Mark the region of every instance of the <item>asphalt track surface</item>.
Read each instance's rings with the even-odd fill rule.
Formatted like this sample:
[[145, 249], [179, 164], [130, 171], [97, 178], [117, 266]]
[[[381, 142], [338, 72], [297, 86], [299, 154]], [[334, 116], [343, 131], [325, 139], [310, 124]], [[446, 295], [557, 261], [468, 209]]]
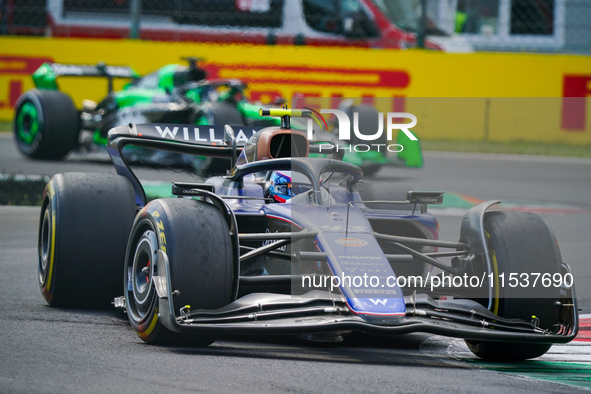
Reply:
[[[47, 306], [39, 293], [36, 277], [37, 256], [36, 245], [39, 209], [35, 207], [0, 207], [0, 392], [231, 392], [313, 392], [335, 390], [350, 392], [538, 392], [556, 392], [573, 391], [579, 388], [483, 369], [477, 364], [455, 356], [449, 350], [452, 341], [446, 338], [419, 334], [391, 338], [367, 337], [333, 346], [312, 345], [293, 338], [223, 338], [208, 348], [158, 347], [143, 344], [131, 330], [123, 312], [108, 310], [65, 310]], [[528, 158], [430, 153], [426, 155], [426, 167], [420, 170], [400, 169], [385, 169], [378, 174], [378, 179], [411, 184], [421, 188], [439, 189], [483, 199], [499, 199], [542, 207], [539, 212], [557, 235], [564, 259], [573, 267], [582, 312], [591, 313], [591, 299], [589, 258], [591, 250], [591, 162], [586, 160]], [[0, 169], [1, 173], [52, 174], [65, 171], [112, 172], [101, 153], [87, 156], [74, 155], [63, 163], [28, 161], [18, 155], [9, 137], [0, 134]], [[443, 239], [457, 239], [461, 213], [452, 209], [437, 212]], [[158, 177], [153, 170], [146, 170], [140, 177], [147, 179]]]

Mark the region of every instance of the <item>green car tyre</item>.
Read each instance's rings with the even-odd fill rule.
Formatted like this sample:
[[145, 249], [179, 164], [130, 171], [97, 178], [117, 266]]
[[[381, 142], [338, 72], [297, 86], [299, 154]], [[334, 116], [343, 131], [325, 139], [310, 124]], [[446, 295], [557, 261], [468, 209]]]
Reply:
[[16, 144], [20, 152], [27, 157], [45, 160], [57, 160], [62, 158], [70, 152], [78, 143], [80, 127], [80, 117], [70, 97], [59, 91], [39, 89], [31, 89], [21, 96], [16, 104], [13, 128]]

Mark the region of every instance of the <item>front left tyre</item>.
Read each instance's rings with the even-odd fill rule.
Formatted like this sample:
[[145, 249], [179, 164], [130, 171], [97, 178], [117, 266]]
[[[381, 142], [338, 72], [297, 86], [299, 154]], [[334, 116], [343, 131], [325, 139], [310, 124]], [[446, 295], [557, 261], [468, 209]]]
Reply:
[[126, 178], [115, 175], [88, 173], [66, 173], [54, 176], [45, 188], [39, 226], [38, 249], [39, 254], [38, 281], [42, 295], [49, 304], [60, 307], [108, 307], [114, 298], [121, 295], [121, 278], [127, 242], [136, 211], [134, 194], [131, 184]]
[[155, 199], [139, 212], [133, 226], [125, 259], [124, 278], [125, 295], [128, 318], [132, 327], [144, 342], [161, 345], [176, 345], [207, 346], [216, 339], [210, 335], [181, 334], [171, 331], [164, 326], [159, 317], [159, 300], [154, 283], [154, 275], [164, 276], [164, 265], [158, 261], [158, 250], [164, 251], [168, 259], [170, 270], [170, 288], [175, 294], [173, 298], [174, 307], [173, 312], [177, 314], [181, 308], [213, 310], [222, 307], [232, 302], [235, 292], [233, 249], [228, 224], [223, 214], [215, 207], [208, 203], [191, 199]]

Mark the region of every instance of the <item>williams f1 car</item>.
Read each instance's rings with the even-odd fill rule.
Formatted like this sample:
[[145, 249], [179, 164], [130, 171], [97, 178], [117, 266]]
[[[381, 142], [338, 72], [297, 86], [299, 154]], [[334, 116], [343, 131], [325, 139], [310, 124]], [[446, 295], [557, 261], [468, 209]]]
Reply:
[[[578, 315], [570, 268], [563, 262], [553, 233], [539, 217], [530, 213], [492, 210], [499, 201], [488, 201], [472, 208], [463, 216], [459, 241], [438, 240], [438, 222], [426, 207], [442, 202], [443, 192], [407, 190], [396, 185], [365, 182], [360, 167], [344, 162], [336, 149], [326, 158], [312, 158], [321, 145], [309, 143], [306, 134], [290, 128], [290, 117], [309, 115], [308, 111], [282, 108], [261, 110], [261, 115], [281, 117], [281, 126], [259, 127], [205, 126], [188, 125], [142, 124], [114, 127], [109, 133], [108, 150], [118, 175], [71, 173], [55, 175], [46, 186], [39, 224], [39, 285], [46, 302], [57, 307], [92, 307], [108, 305], [125, 308], [131, 327], [143, 341], [155, 344], [189, 344], [202, 347], [225, 335], [306, 335], [337, 338], [355, 332], [389, 335], [423, 332], [463, 338], [478, 357], [495, 360], [517, 360], [537, 357], [548, 351], [552, 344], [570, 342], [578, 332]], [[172, 192], [176, 197], [147, 201], [141, 184], [120, 152], [128, 145], [229, 159], [233, 168], [227, 175], [207, 179], [202, 183], [172, 183]], [[248, 135], [246, 143], [236, 143]]]

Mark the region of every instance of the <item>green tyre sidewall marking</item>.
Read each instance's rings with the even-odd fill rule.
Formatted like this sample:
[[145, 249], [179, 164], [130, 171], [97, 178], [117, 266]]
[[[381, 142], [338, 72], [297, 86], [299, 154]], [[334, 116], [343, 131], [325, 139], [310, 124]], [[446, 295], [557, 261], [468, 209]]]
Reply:
[[[36, 95], [27, 92], [20, 98], [15, 107], [15, 116], [13, 120], [13, 125], [14, 137], [19, 150], [24, 154], [31, 157], [36, 155], [36, 153], [39, 149], [43, 136], [44, 113], [41, 103]], [[28, 132], [29, 136], [22, 127], [27, 115], [30, 116], [34, 113], [35, 115], [36, 130], [34, 133]], [[26, 112], [23, 113], [23, 107]]]
[[[32, 102], [28, 101], [21, 106], [16, 119], [16, 126], [17, 138], [23, 143], [30, 146], [37, 137], [40, 126], [38, 110]], [[29, 120], [29, 126], [26, 125], [27, 117]]]

